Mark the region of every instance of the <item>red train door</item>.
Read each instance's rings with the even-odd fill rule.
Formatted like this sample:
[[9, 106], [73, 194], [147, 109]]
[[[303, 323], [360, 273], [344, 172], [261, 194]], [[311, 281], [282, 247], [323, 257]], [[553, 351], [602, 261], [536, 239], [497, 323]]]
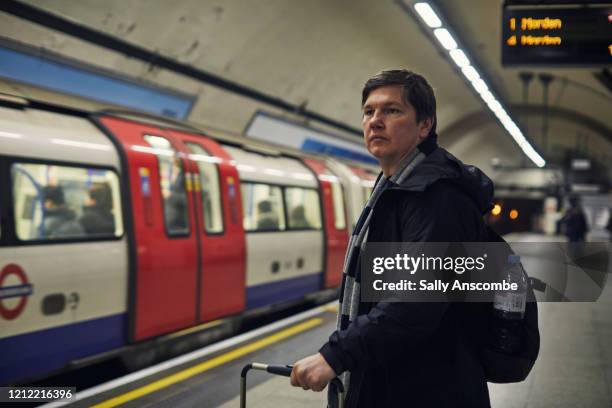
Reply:
[[194, 191], [197, 211], [201, 261], [199, 285], [199, 321], [207, 321], [244, 310], [245, 305], [246, 267], [246, 246], [242, 218], [242, 209], [238, 173], [234, 164], [230, 164], [231, 158], [219, 144], [204, 136], [179, 131], [167, 130], [180, 143], [189, 160], [194, 182]]
[[326, 257], [323, 284], [323, 288], [328, 288], [338, 286], [341, 282], [344, 257], [348, 241], [348, 232], [344, 199], [341, 183], [333, 173], [328, 169], [323, 161], [312, 159], [303, 159], [304, 163], [316, 174], [319, 181], [324, 221], [325, 233], [325, 253]]
[[130, 340], [141, 340], [187, 327], [196, 324], [196, 294], [198, 249], [196, 239], [193, 202], [190, 198], [187, 170], [188, 163], [178, 154], [178, 150], [171, 137], [160, 128], [113, 117], [100, 117], [99, 121], [117, 140], [123, 152], [127, 170], [133, 229], [132, 248], [132, 257], [135, 264], [131, 267], [129, 302], [128, 308]]

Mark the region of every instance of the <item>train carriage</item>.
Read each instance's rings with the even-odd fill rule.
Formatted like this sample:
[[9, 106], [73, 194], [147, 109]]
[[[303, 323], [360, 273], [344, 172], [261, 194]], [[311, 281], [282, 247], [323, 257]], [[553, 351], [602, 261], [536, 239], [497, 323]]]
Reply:
[[123, 115], [67, 111], [40, 103], [36, 109], [25, 106], [0, 106], [0, 218], [0, 384], [15, 383], [67, 369], [71, 363], [130, 350], [134, 346], [218, 319], [229, 319], [326, 291], [335, 292], [340, 284], [343, 258], [355, 209], [364, 203], [374, 176], [365, 170], [328, 158], [319, 158], [236, 138], [212, 137], [188, 125]]
[[[119, 188], [122, 173], [118, 154], [112, 143], [87, 119], [31, 109], [16, 109], [0, 107], [0, 169], [2, 231], [0, 245], [1, 290], [0, 347], [0, 384], [60, 369], [69, 361], [121, 347], [125, 342], [124, 333], [127, 301], [128, 245], [123, 226]], [[97, 229], [87, 225], [89, 193], [98, 186], [111, 195], [109, 202], [113, 228]], [[57, 219], [64, 220], [59, 227]]]

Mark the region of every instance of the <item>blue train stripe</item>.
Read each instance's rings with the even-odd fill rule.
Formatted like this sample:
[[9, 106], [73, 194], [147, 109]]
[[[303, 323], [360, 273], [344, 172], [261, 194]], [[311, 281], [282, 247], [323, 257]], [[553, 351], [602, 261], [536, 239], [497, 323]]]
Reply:
[[310, 138], [306, 138], [301, 146], [301, 150], [317, 154], [325, 154], [357, 161], [378, 165], [377, 159], [367, 154], [342, 147], [330, 143], [326, 143]]
[[247, 287], [246, 292], [246, 305], [247, 309], [259, 307], [275, 303], [279, 303], [291, 300], [298, 299], [306, 294], [314, 292], [320, 289], [321, 285], [322, 273], [317, 273], [270, 283], [261, 284]]
[[126, 314], [124, 313], [48, 329], [0, 339], [0, 385], [3, 385], [32, 377], [65, 367], [69, 361], [90, 356], [123, 346], [125, 342]]

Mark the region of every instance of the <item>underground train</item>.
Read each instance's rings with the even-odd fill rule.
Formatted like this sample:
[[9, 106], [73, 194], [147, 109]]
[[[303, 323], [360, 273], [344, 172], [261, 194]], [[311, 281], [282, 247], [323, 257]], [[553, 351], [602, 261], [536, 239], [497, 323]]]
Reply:
[[377, 172], [366, 165], [314, 156], [237, 137], [210, 135], [189, 125], [137, 114], [91, 113], [28, 101], [0, 100], [0, 385], [20, 383], [74, 367], [76, 362], [94, 361], [164, 337], [274, 306], [294, 302], [325, 291], [337, 293], [349, 232], [373, 186]]

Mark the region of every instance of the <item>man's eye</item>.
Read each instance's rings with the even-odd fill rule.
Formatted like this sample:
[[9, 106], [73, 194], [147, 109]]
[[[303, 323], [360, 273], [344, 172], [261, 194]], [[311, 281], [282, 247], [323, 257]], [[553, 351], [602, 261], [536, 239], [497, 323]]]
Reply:
[[372, 115], [373, 111], [373, 110], [368, 109], [363, 111], [364, 116], [368, 116]]
[[395, 114], [395, 113], [399, 113], [400, 111], [399, 109], [395, 108], [387, 108], [386, 111], [386, 113]]

